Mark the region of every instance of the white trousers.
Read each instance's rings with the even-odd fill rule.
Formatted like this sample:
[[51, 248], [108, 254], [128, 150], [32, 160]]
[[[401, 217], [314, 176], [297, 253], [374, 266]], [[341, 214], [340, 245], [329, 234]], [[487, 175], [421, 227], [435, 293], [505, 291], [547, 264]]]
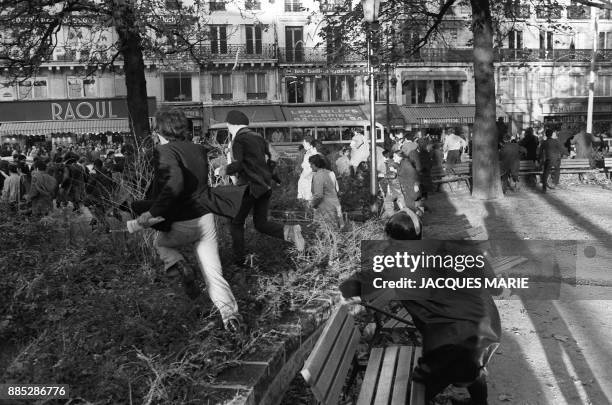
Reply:
[[228, 283], [223, 277], [219, 252], [214, 218], [214, 214], [207, 214], [201, 217], [190, 220], [174, 222], [169, 232], [158, 232], [154, 245], [162, 261], [166, 270], [184, 258], [176, 248], [193, 243], [199, 266], [207, 286], [207, 290], [210, 298], [219, 311], [225, 324], [229, 318], [238, 313], [238, 305]]

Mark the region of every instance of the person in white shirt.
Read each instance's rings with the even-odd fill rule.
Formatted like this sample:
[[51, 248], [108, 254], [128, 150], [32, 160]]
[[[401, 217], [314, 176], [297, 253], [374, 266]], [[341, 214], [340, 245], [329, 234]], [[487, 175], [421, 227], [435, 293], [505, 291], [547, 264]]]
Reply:
[[446, 160], [447, 168], [452, 168], [455, 164], [460, 163], [460, 157], [463, 150], [467, 145], [466, 141], [461, 137], [457, 135], [451, 130], [450, 134], [447, 135], [444, 143], [443, 150], [446, 156]]

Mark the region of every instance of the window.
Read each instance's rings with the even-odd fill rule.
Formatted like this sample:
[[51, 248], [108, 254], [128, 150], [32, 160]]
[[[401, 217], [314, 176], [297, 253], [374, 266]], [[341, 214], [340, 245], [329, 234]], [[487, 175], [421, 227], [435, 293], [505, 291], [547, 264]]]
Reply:
[[173, 74], [168, 75], [164, 75], [163, 81], [164, 89], [164, 101], [168, 102], [187, 101], [192, 101], [191, 75]]
[[93, 97], [98, 97], [97, 87], [97, 83], [95, 78], [86, 78], [88, 79], [69, 77], [67, 80], [67, 88], [68, 98]]
[[599, 18], [602, 19], [612, 19], [612, 10], [608, 9], [600, 9], [599, 12]]
[[327, 59], [328, 63], [338, 63], [342, 61], [343, 57], [343, 48], [342, 33], [339, 27], [327, 28], [326, 42], [327, 50]]
[[300, 62], [304, 61], [303, 36], [303, 27], [285, 27], [285, 35], [286, 57], [287, 62]]
[[571, 5], [567, 7], [567, 19], [590, 19], [590, 7], [587, 7], [573, 0], [572, 0]]
[[290, 76], [285, 78], [287, 102], [290, 103], [304, 103], [304, 86], [305, 78], [302, 76]]
[[402, 86], [403, 104], [440, 103], [458, 103], [460, 98], [461, 90], [461, 82], [456, 80], [416, 80], [412, 81], [405, 81]]
[[595, 90], [597, 96], [612, 96], [612, 75], [599, 75], [596, 82]]
[[538, 93], [540, 98], [551, 98], [553, 95], [552, 91], [553, 85], [553, 77], [551, 76], [541, 76], [540, 75], [538, 84], [539, 88], [538, 89]]
[[553, 32], [540, 30], [539, 36], [540, 56], [542, 58], [552, 58], [553, 56], [554, 41]]
[[182, 5], [182, 4], [181, 0], [166, 0], [165, 3], [166, 8], [169, 10], [180, 10]]
[[247, 99], [266, 99], [267, 95], [266, 74], [264, 73], [246, 73], [247, 93]]
[[611, 49], [612, 47], [612, 32], [599, 32], [598, 35], [599, 35], [598, 40], [598, 49]]
[[246, 0], [245, 3], [245, 9], [248, 10], [261, 10], [261, 2], [258, 0]]
[[550, 4], [548, 5], [544, 5], [536, 6], [536, 14], [537, 18], [542, 19], [561, 19], [561, 10], [562, 12], [561, 6]]
[[302, 7], [301, 0], [285, 0], [285, 11], [288, 12], [297, 12], [302, 11]]
[[516, 30], [510, 30], [508, 38], [508, 48], [511, 49], [521, 49], [523, 48], [523, 44], [522, 39], [523, 35], [522, 31]]
[[232, 89], [231, 74], [212, 74], [212, 90], [211, 95], [213, 100], [231, 100], [233, 95]]
[[211, 1], [209, 4], [209, 9], [211, 12], [214, 11], [223, 11], [226, 9], [225, 4], [225, 2], [221, 1]]
[[[386, 80], [375, 80], [376, 85], [375, 92], [375, 101], [387, 101], [387, 84]], [[391, 102], [395, 102], [396, 93], [395, 90], [395, 86], [389, 84], [389, 92], [390, 96], [389, 101]]]
[[43, 99], [48, 97], [48, 88], [46, 79], [30, 79], [18, 84], [17, 86], [18, 90], [18, 100], [29, 99]]
[[245, 25], [246, 39], [246, 53], [249, 55], [262, 55], [262, 30], [260, 25]]
[[347, 8], [342, 0], [322, 0], [320, 3], [320, 11], [324, 13], [330, 12], [341, 11], [350, 11], [350, 8]]
[[523, 76], [510, 76], [508, 79], [508, 93], [509, 97], [514, 98], [525, 98], [525, 81]]
[[315, 100], [319, 102], [336, 101], [356, 101], [356, 81], [354, 76], [324, 76], [322, 77], [316, 78], [315, 85]]
[[15, 87], [9, 83], [3, 82], [5, 83], [0, 83], [0, 99], [3, 100], [13, 100], [15, 97]]
[[586, 76], [582, 75], [570, 75], [570, 96], [586, 96], [588, 91], [587, 86]]
[[220, 26], [216, 26], [212, 25], [214, 26], [210, 26], [211, 46], [211, 54], [227, 54], [227, 30], [226, 26], [218, 25]]
[[115, 90], [115, 96], [118, 97], [123, 96], [127, 96], [127, 89], [126, 85], [125, 78], [124, 76], [115, 76], [114, 80]]

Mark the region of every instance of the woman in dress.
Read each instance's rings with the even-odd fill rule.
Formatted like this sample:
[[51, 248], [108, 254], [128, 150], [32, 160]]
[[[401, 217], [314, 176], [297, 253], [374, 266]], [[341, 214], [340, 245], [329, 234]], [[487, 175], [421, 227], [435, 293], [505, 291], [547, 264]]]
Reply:
[[298, 182], [298, 191], [297, 198], [308, 202], [312, 200], [312, 182], [313, 172], [310, 165], [309, 159], [310, 157], [318, 154], [316, 142], [312, 137], [306, 136], [303, 141], [303, 145], [305, 153], [303, 159], [301, 166], [302, 168]]
[[329, 169], [329, 165], [325, 158], [319, 154], [310, 157], [309, 162], [313, 172], [312, 187], [312, 199], [311, 204], [315, 211], [315, 220], [329, 223], [339, 227], [343, 226], [341, 207], [337, 193], [339, 190], [337, 180], [334, 172]]

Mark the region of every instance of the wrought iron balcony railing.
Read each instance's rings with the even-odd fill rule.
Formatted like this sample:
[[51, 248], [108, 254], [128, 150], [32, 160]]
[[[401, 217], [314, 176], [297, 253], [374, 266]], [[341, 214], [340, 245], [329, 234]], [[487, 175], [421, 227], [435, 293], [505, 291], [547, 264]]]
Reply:
[[265, 92], [257, 92], [253, 93], [247, 92], [247, 99], [250, 100], [265, 100], [267, 97], [267, 93]]
[[278, 48], [278, 57], [280, 63], [331, 63], [335, 64], [353, 62], [365, 62], [364, 56], [349, 52], [328, 53], [325, 48], [301, 47], [296, 47], [294, 48]]
[[217, 61], [226, 60], [244, 60], [277, 59], [277, 47], [273, 44], [254, 44], [250, 45], [242, 44], [217, 44], [214, 47], [209, 45], [203, 46], [199, 49], [198, 56], [205, 60]]
[[[539, 61], [564, 62], [572, 61], [575, 62], [590, 62], [592, 58], [592, 49], [554, 49], [550, 50], [540, 49], [496, 49], [496, 56], [495, 60], [498, 62], [535, 62]], [[612, 61], [612, 49], [601, 49], [596, 52], [596, 62], [608, 62]]]
[[212, 100], [218, 101], [219, 100], [232, 100], [233, 98], [233, 94], [231, 93], [219, 93], [215, 94], [211, 94], [211, 95]]

